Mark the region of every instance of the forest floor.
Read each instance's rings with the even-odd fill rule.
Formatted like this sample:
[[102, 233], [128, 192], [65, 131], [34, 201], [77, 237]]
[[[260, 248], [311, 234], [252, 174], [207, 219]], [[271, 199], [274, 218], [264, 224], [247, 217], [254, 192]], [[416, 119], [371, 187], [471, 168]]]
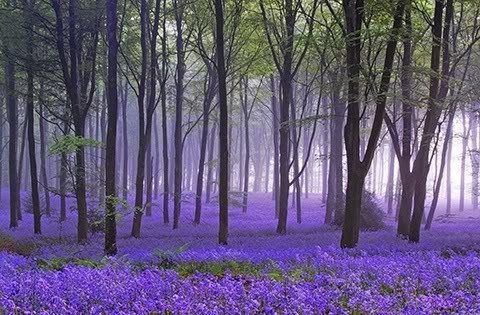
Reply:
[[[43, 217], [43, 236], [33, 236], [32, 214], [25, 213], [19, 228], [8, 230], [8, 213], [5, 193], [2, 199], [0, 213], [0, 243], [9, 244], [3, 248], [23, 255], [0, 253], [0, 313], [22, 310], [55, 312], [55, 308], [68, 313], [136, 312], [141, 313], [154, 311], [180, 313], [280, 313], [284, 314], [307, 313], [405, 313], [416, 314], [437, 312], [443, 313], [480, 311], [480, 213], [467, 212], [446, 217], [440, 214], [429, 231], [422, 231], [420, 244], [411, 244], [396, 237], [394, 218], [386, 218], [386, 228], [376, 232], [361, 232], [359, 248], [352, 250], [339, 250], [340, 229], [323, 225], [324, 207], [318, 195], [303, 198], [302, 223], [297, 224], [295, 209], [289, 208], [288, 235], [280, 236], [275, 234], [276, 222], [271, 194], [251, 194], [247, 214], [237, 207], [230, 209], [230, 233], [228, 246], [217, 246], [218, 212], [216, 204], [203, 207], [202, 224], [193, 226], [193, 199], [186, 197], [183, 206], [179, 229], [173, 230], [171, 224], [164, 225], [159, 205], [153, 204], [152, 216], [143, 218], [141, 239], [130, 238], [131, 215], [123, 210], [118, 222], [118, 256], [114, 259], [103, 259], [103, 234], [91, 234], [89, 245], [75, 245], [76, 219], [74, 212], [68, 212], [68, 220], [60, 225], [58, 221], [58, 200], [53, 199], [51, 218]], [[40, 280], [40, 285], [25, 285]]]

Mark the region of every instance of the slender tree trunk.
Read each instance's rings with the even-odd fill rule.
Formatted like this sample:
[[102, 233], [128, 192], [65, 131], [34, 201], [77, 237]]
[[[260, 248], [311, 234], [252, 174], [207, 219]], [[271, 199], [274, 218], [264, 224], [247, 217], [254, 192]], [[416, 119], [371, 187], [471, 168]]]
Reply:
[[471, 139], [471, 146], [470, 153], [472, 174], [471, 183], [471, 204], [474, 211], [478, 210], [478, 204], [479, 200], [478, 196], [479, 190], [479, 163], [478, 140], [478, 135], [477, 137], [478, 129], [477, 127], [478, 123], [476, 108], [470, 112], [470, 120], [469, 125], [470, 123]]
[[447, 156], [446, 159], [447, 159], [446, 164], [446, 208], [445, 210], [447, 215], [451, 214], [452, 197], [451, 180], [452, 180], [451, 173], [452, 152], [453, 138], [452, 134], [451, 133], [448, 142]]
[[28, 0], [27, 3], [28, 8], [26, 8], [29, 13], [27, 14], [26, 19], [28, 24], [26, 50], [27, 48], [27, 89], [26, 112], [28, 127], [28, 140], [30, 169], [31, 193], [34, 222], [34, 234], [41, 234], [41, 217], [40, 202], [38, 184], [38, 178], [35, 143], [35, 133], [34, 126], [35, 128], [34, 109], [34, 73], [33, 62], [34, 64], [33, 55], [33, 32], [34, 32], [32, 23], [33, 17], [34, 4], [33, 0]]
[[[152, 215], [152, 194], [153, 188], [152, 190], [153, 180], [153, 164], [152, 149], [152, 145], [150, 145], [147, 150], [146, 157], [146, 176], [145, 180], [146, 190], [145, 213], [147, 217], [153, 216]], [[151, 142], [151, 138], [150, 140], [150, 144]]]
[[4, 47], [4, 53], [8, 56], [5, 60], [5, 89], [7, 113], [9, 126], [9, 157], [8, 161], [9, 173], [10, 211], [10, 218], [9, 227], [14, 228], [18, 227], [18, 220], [19, 206], [18, 202], [20, 198], [19, 197], [17, 169], [17, 141], [18, 137], [17, 133], [18, 127], [18, 119], [15, 89], [15, 61], [11, 58], [8, 47]]
[[[434, 136], [435, 130], [443, 108], [437, 104], [443, 102], [448, 92], [448, 75], [450, 71], [449, 66], [450, 55], [449, 48], [450, 26], [453, 15], [453, 0], [447, 0], [445, 6], [439, 0], [435, 4], [432, 32], [433, 42], [432, 46], [431, 71], [433, 73], [430, 80], [429, 99], [429, 110], [425, 119], [422, 138], [420, 144], [417, 156], [414, 163], [412, 172], [416, 179], [415, 183], [414, 208], [409, 231], [409, 242], [418, 243], [420, 236], [420, 228], [424, 214], [424, 210], [426, 195], [426, 186], [430, 164], [429, 159], [430, 144]], [[440, 74], [440, 56], [443, 47], [442, 69]], [[444, 7], [446, 7], [445, 22], [442, 23]], [[442, 38], [442, 27], [443, 29], [443, 41]]]
[[[296, 219], [297, 223], [302, 223], [301, 194], [301, 188], [300, 181], [298, 176], [299, 172], [299, 159], [298, 155], [299, 147], [299, 141], [297, 133], [297, 129], [294, 123], [291, 127], [291, 133], [293, 141], [292, 140], [291, 146], [294, 148], [293, 153], [293, 171], [296, 178], [294, 182], [295, 192], [295, 199]], [[294, 121], [296, 121], [295, 101], [295, 97], [290, 104], [291, 118]]]
[[228, 130], [228, 114], [227, 93], [226, 82], [227, 74], [225, 65], [224, 30], [224, 26], [223, 5], [221, 0], [215, 0], [216, 35], [215, 41], [216, 43], [217, 67], [218, 79], [219, 107], [220, 111], [219, 120], [219, 160], [220, 164], [219, 171], [219, 232], [218, 236], [219, 244], [227, 245], [228, 241], [228, 214], [229, 172], [229, 159]]
[[[323, 119], [323, 134], [318, 138], [322, 140], [319, 143], [319, 153], [321, 153], [321, 163], [322, 167], [321, 176], [321, 183], [322, 191], [321, 189], [322, 202], [325, 203], [327, 202], [328, 183], [329, 173], [329, 169], [330, 165], [328, 155], [329, 157], [329, 137], [331, 138], [332, 134], [332, 130], [330, 125], [327, 121], [327, 119]], [[326, 118], [328, 114], [327, 98], [325, 98], [323, 102], [324, 114]], [[330, 120], [333, 120], [333, 117], [330, 117]]]
[[25, 151], [26, 145], [26, 139], [28, 123], [28, 118], [26, 114], [25, 116], [25, 120], [23, 124], [21, 138], [20, 149], [20, 153], [18, 159], [18, 169], [17, 178], [18, 176], [17, 187], [18, 194], [16, 197], [18, 198], [17, 203], [18, 207], [17, 212], [17, 216], [18, 220], [22, 221], [22, 213], [20, 195], [22, 180], [26, 180], [26, 176], [22, 176], [25, 157], [26, 155]]
[[[145, 124], [145, 99], [146, 85], [147, 63], [147, 32], [146, 28], [147, 20], [147, 15], [148, 9], [146, 0], [140, 0], [140, 33], [141, 55], [141, 72], [139, 78], [139, 82], [137, 100], [139, 116], [139, 128], [138, 151], [135, 188], [136, 187], [135, 193], [134, 216], [131, 235], [136, 238], [140, 238], [141, 228], [141, 224], [144, 204], [143, 203], [145, 167], [145, 160], [146, 150], [148, 146], [147, 137], [148, 133]], [[156, 69], [153, 65], [150, 69]], [[155, 79], [150, 76], [151, 81]], [[153, 43], [157, 41], [152, 41]]]
[[108, 255], [115, 255], [117, 252], [116, 237], [116, 153], [117, 131], [118, 104], [117, 87], [117, 55], [118, 51], [117, 30], [117, 0], [106, 1], [107, 32], [108, 54], [108, 68], [106, 92], [107, 96], [108, 116], [108, 120], [106, 140], [106, 156], [108, 157], [105, 162], [105, 182], [106, 204], [105, 231], [105, 253]]
[[431, 203], [430, 209], [427, 217], [425, 226], [425, 230], [429, 230], [431, 227], [438, 202], [444, 171], [446, 163], [447, 152], [449, 148], [449, 143], [452, 135], [454, 118], [455, 118], [455, 111], [456, 107], [452, 106], [449, 111], [447, 127], [445, 133], [445, 137], [442, 149], [440, 166], [434, 189], [433, 199]]
[[459, 212], [463, 212], [465, 207], [465, 180], [466, 160], [467, 150], [468, 138], [469, 130], [467, 129], [466, 114], [465, 109], [462, 105], [462, 124], [463, 128], [462, 141], [461, 164], [460, 175], [460, 185], [459, 208]]
[[397, 37], [402, 27], [405, 4], [405, 0], [399, 0], [396, 5], [391, 33], [388, 40], [385, 55], [384, 65], [376, 100], [375, 115], [363, 160], [360, 160], [360, 106], [359, 102], [360, 90], [360, 77], [361, 30], [363, 15], [363, 0], [356, 1], [352, 6], [348, 0], [344, 0], [344, 5], [347, 33], [346, 43], [347, 57], [348, 89], [348, 103], [347, 122], [345, 128], [345, 144], [347, 155], [347, 165], [348, 173], [346, 196], [345, 217], [340, 246], [349, 248], [357, 246], [359, 235], [360, 213], [362, 196], [365, 178], [371, 165], [380, 135], [382, 124], [385, 114], [386, 100], [390, 82], [397, 42]]
[[[162, 154], [163, 166], [163, 219], [164, 224], [169, 224], [169, 166], [168, 143], [167, 109], [166, 91], [167, 71], [167, 47], [166, 34], [167, 30], [166, 21], [166, 15], [164, 14], [162, 21], [162, 36], [161, 40], [162, 44], [162, 51], [161, 76], [160, 89], [162, 120], [162, 146], [163, 150]], [[166, 0], [163, 0], [163, 11], [166, 11]]]
[[200, 147], [200, 151], [198, 171], [196, 186], [195, 214], [194, 221], [196, 225], [200, 224], [201, 216], [202, 201], [206, 156], [208, 135], [209, 123], [209, 114], [210, 108], [215, 96], [215, 91], [217, 83], [215, 70], [209, 68], [209, 80], [205, 98], [203, 104], [203, 122], [201, 134]]
[[152, 179], [154, 182], [154, 188], [153, 197], [156, 201], [158, 198], [159, 191], [160, 177], [160, 173], [159, 169], [160, 163], [160, 145], [159, 132], [158, 121], [157, 112], [155, 110], [153, 117], [154, 125], [154, 129], [155, 151], [155, 162], [153, 167], [153, 171], [154, 173], [152, 177]]
[[122, 137], [123, 145], [123, 160], [122, 183], [122, 198], [125, 203], [129, 202], [128, 201], [128, 174], [129, 152], [129, 144], [128, 137], [129, 133], [127, 121], [127, 116], [128, 94], [128, 83], [126, 79], [125, 81], [123, 94], [122, 105], [122, 125], [123, 133]]
[[389, 150], [389, 160], [388, 175], [387, 179], [386, 190], [385, 199], [387, 203], [387, 212], [389, 216], [391, 216], [393, 212], [394, 186], [395, 178], [394, 180], [395, 162], [395, 151], [392, 143], [390, 143]]
[[[66, 197], [67, 173], [68, 161], [66, 153], [62, 153], [60, 159], [60, 167], [59, 182], [60, 204], [60, 222], [64, 222], [67, 218], [66, 203]], [[66, 134], [68, 134], [68, 123], [65, 119], [64, 123], [63, 128]]]
[[273, 194], [275, 205], [275, 218], [278, 218], [279, 213], [278, 209], [279, 203], [279, 121], [278, 110], [276, 84], [272, 74], [270, 77], [270, 87], [272, 95], [271, 98], [272, 120], [272, 128], [274, 153], [273, 176]]
[[39, 121], [40, 143], [40, 156], [41, 168], [40, 170], [45, 202], [45, 212], [48, 218], [51, 214], [51, 207], [49, 187], [49, 183], [47, 173], [47, 165], [46, 167], [47, 162], [46, 149], [48, 145], [47, 134], [47, 127], [43, 117], [43, 106], [42, 102], [43, 98], [42, 99], [43, 91], [43, 85], [40, 86], [40, 100], [39, 109], [40, 117]]
[[175, 157], [174, 180], [174, 209], [173, 228], [177, 229], [179, 225], [181, 207], [182, 187], [183, 155], [183, 150], [182, 143], [183, 139], [182, 130], [182, 117], [184, 88], [185, 62], [185, 55], [183, 37], [183, 2], [178, 3], [183, 0], [173, 0], [176, 25], [176, 47], [177, 55], [176, 78], [175, 86], [176, 90], [175, 105], [175, 124], [174, 135]]
[[[106, 189], [105, 182], [105, 176], [106, 160], [107, 156], [106, 154], [106, 150], [102, 149], [100, 158], [100, 170], [98, 173], [99, 179], [98, 177], [99, 183], [99, 205], [105, 205], [105, 198], [106, 194], [105, 187]], [[101, 141], [104, 145], [106, 142], [107, 125], [106, 100], [106, 94], [104, 89], [102, 92], [102, 97], [101, 106], [102, 106], [100, 118], [100, 127]]]
[[208, 162], [209, 160], [207, 173], [206, 190], [206, 194], [205, 199], [207, 204], [210, 203], [213, 183], [213, 176], [214, 168], [215, 168], [213, 163], [214, 153], [214, 147], [217, 123], [215, 122], [210, 132], [210, 137], [208, 147], [209, 145], [208, 152]]
[[[250, 162], [250, 141], [249, 118], [249, 113], [248, 90], [248, 80], [249, 79], [245, 78], [244, 82], [243, 103], [242, 101], [244, 127], [245, 137], [245, 147], [244, 168], [243, 191], [242, 211], [245, 213], [247, 212], [248, 202], [248, 196], [250, 168], [249, 164]], [[256, 173], [258, 172], [256, 169]]]
[[266, 145], [265, 154], [265, 193], [268, 193], [269, 188], [270, 170], [270, 161], [271, 163], [270, 156], [270, 147]]

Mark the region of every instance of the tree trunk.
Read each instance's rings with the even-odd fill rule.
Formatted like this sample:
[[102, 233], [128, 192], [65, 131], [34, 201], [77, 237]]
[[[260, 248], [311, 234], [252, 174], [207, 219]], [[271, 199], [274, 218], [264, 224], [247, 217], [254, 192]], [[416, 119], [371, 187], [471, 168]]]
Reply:
[[465, 109], [462, 105], [461, 113], [462, 111], [462, 124], [463, 128], [462, 141], [461, 164], [460, 175], [460, 185], [459, 208], [459, 212], [463, 212], [465, 207], [465, 178], [466, 160], [467, 150], [468, 138], [469, 130], [467, 129], [466, 114]]
[[42, 99], [43, 91], [43, 87], [41, 84], [40, 89], [40, 100], [39, 109], [40, 117], [39, 121], [40, 143], [40, 157], [41, 167], [40, 171], [41, 175], [44, 195], [45, 201], [45, 212], [48, 218], [51, 214], [51, 205], [50, 198], [49, 185], [47, 173], [47, 165], [46, 167], [47, 159], [46, 152], [48, 144], [47, 133], [47, 126], [44, 120], [43, 115], [43, 106]]
[[154, 125], [154, 129], [155, 151], [155, 163], [152, 169], [153, 169], [154, 175], [153, 173], [152, 179], [154, 183], [154, 188], [153, 197], [156, 201], [158, 198], [159, 193], [160, 175], [159, 167], [160, 165], [160, 145], [159, 132], [158, 121], [157, 112], [155, 111], [153, 117]]
[[[249, 177], [250, 173], [250, 169], [249, 165], [250, 161], [250, 140], [249, 119], [250, 115], [249, 113], [248, 90], [248, 80], [246, 77], [244, 80], [244, 88], [242, 105], [245, 137], [245, 150], [244, 165], [243, 194], [242, 209], [243, 213], [247, 213], [248, 201]], [[256, 169], [256, 174], [258, 171]]]
[[276, 84], [272, 74], [270, 77], [270, 87], [272, 95], [271, 98], [272, 120], [272, 127], [273, 141], [274, 153], [273, 176], [273, 194], [275, 206], [275, 218], [278, 218], [279, 213], [278, 209], [279, 201], [279, 123], [278, 110]]
[[[299, 172], [299, 156], [298, 158], [299, 152], [299, 139], [297, 133], [297, 129], [294, 122], [291, 127], [292, 142], [291, 145], [294, 148], [293, 153], [293, 172], [296, 179], [294, 180], [295, 194], [296, 223], [302, 223], [301, 194], [301, 189], [300, 180], [298, 176]], [[296, 122], [295, 99], [295, 97], [290, 104], [291, 117], [292, 121]]]
[[471, 147], [470, 151], [471, 165], [472, 174], [471, 183], [471, 204], [474, 211], [478, 210], [478, 203], [479, 197], [478, 199], [479, 177], [479, 163], [478, 140], [477, 131], [478, 133], [478, 127], [477, 129], [478, 122], [476, 109], [473, 109], [470, 114], [470, 121]]
[[4, 47], [4, 52], [9, 57], [5, 59], [5, 89], [7, 113], [9, 126], [9, 157], [8, 161], [9, 169], [10, 209], [10, 218], [9, 227], [14, 228], [18, 227], [18, 223], [19, 203], [18, 205], [19, 197], [19, 189], [17, 171], [17, 141], [18, 137], [17, 133], [18, 127], [18, 119], [15, 89], [15, 62], [9, 55], [8, 47]]
[[224, 41], [224, 26], [223, 5], [221, 0], [215, 0], [216, 35], [215, 40], [216, 44], [217, 66], [219, 94], [219, 109], [220, 113], [219, 118], [219, 172], [219, 232], [218, 236], [219, 244], [227, 245], [228, 241], [228, 197], [229, 189], [228, 185], [229, 177], [229, 156], [228, 133], [228, 109], [227, 98], [226, 79], [227, 75], [226, 70], [224, 52], [225, 54]]
[[[430, 89], [429, 90], [429, 105], [427, 114], [425, 120], [421, 142], [413, 167], [413, 173], [416, 179], [415, 184], [414, 207], [412, 218], [410, 223], [409, 240], [411, 242], [418, 243], [420, 236], [420, 229], [424, 213], [424, 209], [426, 196], [426, 186], [430, 164], [429, 157], [430, 145], [434, 135], [441, 113], [442, 107], [438, 104], [443, 102], [448, 92], [450, 56], [449, 51], [450, 26], [453, 14], [453, 0], [447, 0], [446, 4], [445, 23], [442, 22], [444, 6], [442, 2], [436, 2], [435, 6], [432, 30], [433, 43], [432, 48]], [[440, 57], [443, 45], [442, 71], [440, 76]], [[443, 44], [442, 41], [442, 24], [443, 26]]]
[[449, 140], [446, 160], [447, 158], [446, 165], [446, 207], [445, 211], [447, 215], [451, 215], [452, 196], [451, 181], [452, 179], [451, 174], [452, 152], [453, 139], [452, 135], [450, 135]]
[[391, 216], [393, 212], [394, 183], [395, 179], [394, 180], [395, 162], [395, 151], [392, 143], [390, 143], [389, 150], [389, 160], [388, 175], [387, 179], [386, 190], [385, 199], [387, 203], [387, 212], [389, 216]]
[[356, 1], [354, 6], [350, 4], [348, 0], [344, 0], [344, 5], [347, 33], [346, 43], [347, 57], [348, 89], [348, 103], [347, 122], [345, 128], [345, 144], [347, 155], [347, 167], [348, 173], [346, 198], [345, 215], [340, 246], [349, 248], [354, 247], [358, 244], [361, 200], [365, 178], [371, 165], [380, 135], [382, 124], [385, 114], [386, 100], [390, 82], [397, 42], [397, 37], [401, 31], [405, 5], [405, 0], [399, 0], [396, 5], [391, 33], [387, 44], [383, 69], [376, 99], [375, 115], [363, 160], [360, 160], [360, 106], [359, 102], [360, 90], [360, 80], [361, 29], [363, 14], [363, 0]]
[[209, 123], [209, 116], [210, 108], [215, 96], [215, 91], [217, 83], [215, 70], [209, 68], [209, 80], [206, 93], [203, 104], [203, 122], [201, 134], [200, 151], [198, 171], [196, 186], [195, 214], [194, 221], [196, 225], [200, 224], [202, 203], [203, 187], [207, 146]]
[[17, 203], [18, 207], [17, 216], [18, 220], [22, 221], [22, 213], [20, 195], [22, 180], [26, 180], [26, 176], [22, 176], [25, 157], [26, 155], [25, 151], [26, 145], [26, 139], [28, 123], [28, 118], [26, 114], [25, 116], [25, 120], [23, 124], [21, 138], [20, 148], [20, 152], [18, 160], [18, 170], [17, 175], [18, 179], [17, 184], [17, 189], [18, 193], [17, 198], [18, 198]]
[[445, 133], [445, 137], [442, 149], [440, 168], [439, 169], [435, 187], [434, 186], [434, 191], [433, 198], [427, 218], [425, 226], [425, 230], [429, 230], [431, 227], [435, 212], [438, 202], [442, 181], [445, 167], [446, 163], [447, 152], [449, 149], [449, 145], [452, 134], [456, 107], [452, 106], [449, 111], [447, 127]]
[[118, 52], [117, 29], [117, 0], [106, 1], [107, 34], [108, 52], [108, 68], [106, 92], [107, 96], [108, 116], [108, 120], [106, 140], [106, 156], [108, 157], [105, 162], [105, 186], [106, 200], [105, 233], [105, 244], [104, 249], [106, 255], [114, 255], [117, 253], [116, 236], [116, 153], [117, 131], [118, 104], [117, 87], [117, 56]]
[[123, 160], [122, 183], [122, 198], [125, 203], [128, 203], [128, 174], [129, 152], [129, 144], [128, 137], [129, 133], [127, 121], [127, 116], [128, 94], [128, 82], [129, 81], [125, 80], [122, 103], [122, 125], [123, 133], [122, 137], [123, 145]]
[[[145, 169], [145, 160], [146, 150], [148, 146], [147, 137], [149, 133], [146, 129], [149, 129], [145, 125], [145, 99], [146, 85], [147, 63], [147, 33], [146, 29], [147, 19], [147, 13], [148, 9], [146, 0], [140, 0], [140, 33], [141, 55], [141, 73], [140, 73], [138, 90], [137, 101], [139, 116], [139, 131], [136, 181], [135, 184], [136, 188], [135, 193], [134, 216], [131, 235], [136, 238], [140, 238], [141, 228], [141, 224], [144, 204], [143, 203], [143, 197]], [[149, 76], [152, 81], [156, 78]], [[151, 40], [152, 44], [156, 42], [155, 40]], [[156, 67], [152, 66], [153, 72]]]
[[33, 17], [34, 4], [33, 0], [29, 0], [27, 3], [27, 11], [30, 13], [25, 17], [28, 22], [26, 50], [27, 48], [27, 86], [26, 109], [26, 117], [28, 125], [28, 141], [30, 169], [31, 193], [34, 222], [34, 234], [41, 234], [41, 217], [40, 202], [38, 184], [38, 178], [35, 143], [35, 133], [34, 126], [35, 128], [34, 109], [34, 73], [33, 62], [34, 64], [33, 55], [33, 32], [34, 32], [32, 23]]
[[209, 160], [207, 174], [206, 189], [206, 193], [205, 200], [207, 204], [209, 204], [211, 200], [211, 196], [213, 183], [213, 175], [214, 169], [215, 167], [213, 163], [214, 155], [214, 147], [217, 123], [215, 122], [210, 132], [209, 146], [208, 151], [208, 162]]
[[183, 150], [182, 143], [183, 139], [182, 132], [182, 118], [184, 87], [185, 63], [185, 55], [183, 37], [183, 2], [179, 3], [180, 0], [174, 0], [174, 10], [176, 25], [176, 47], [177, 55], [176, 78], [175, 86], [176, 90], [175, 105], [175, 124], [174, 135], [175, 157], [174, 180], [174, 209], [173, 228], [177, 229], [179, 225], [181, 207], [182, 189], [183, 154]]
[[[60, 167], [59, 182], [60, 204], [60, 222], [65, 222], [67, 218], [66, 209], [66, 193], [67, 175], [68, 161], [66, 153], [62, 153], [60, 159]], [[68, 133], [68, 123], [65, 119], [63, 128], [66, 136]]]

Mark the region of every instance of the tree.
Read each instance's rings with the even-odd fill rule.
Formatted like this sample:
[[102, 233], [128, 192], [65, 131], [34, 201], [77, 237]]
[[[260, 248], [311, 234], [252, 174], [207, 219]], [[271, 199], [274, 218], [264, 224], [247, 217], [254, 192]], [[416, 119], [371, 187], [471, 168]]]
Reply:
[[[265, 33], [275, 66], [280, 76], [280, 81], [281, 97], [279, 115], [279, 126], [280, 130], [279, 139], [279, 176], [278, 217], [277, 234], [286, 234], [287, 226], [288, 204], [288, 199], [290, 183], [289, 178], [289, 159], [290, 155], [289, 148], [290, 129], [289, 122], [289, 115], [292, 98], [292, 82], [304, 58], [308, 48], [313, 28], [313, 18], [307, 17], [313, 17], [317, 7], [317, 1], [313, 1], [311, 12], [306, 13], [301, 3], [295, 3], [291, 0], [286, 0], [282, 2], [282, 10], [280, 18], [275, 19], [276, 13], [272, 13], [273, 17], [270, 19], [265, 6], [264, 0], [260, 0], [260, 7]], [[300, 11], [306, 15], [306, 34], [307, 41], [296, 57], [294, 47], [295, 29]], [[280, 28], [286, 32], [279, 31]], [[277, 37], [278, 33], [282, 37]], [[297, 57], [296, 62], [293, 58]], [[278, 52], [276, 47], [279, 47]]]
[[26, 42], [27, 52], [26, 58], [27, 66], [26, 64], [27, 74], [27, 92], [26, 113], [28, 125], [28, 143], [30, 168], [31, 190], [32, 203], [34, 219], [34, 234], [41, 234], [41, 219], [40, 204], [38, 186], [38, 178], [36, 156], [35, 146], [34, 125], [34, 59], [33, 36], [34, 32], [33, 27], [34, 16], [33, 12], [34, 8], [34, 0], [27, 0], [26, 15], [25, 17], [27, 30]]
[[359, 236], [360, 212], [365, 179], [372, 162], [381, 131], [382, 122], [384, 118], [387, 97], [397, 43], [397, 38], [401, 30], [405, 4], [405, 0], [399, 0], [395, 9], [392, 28], [387, 44], [383, 69], [379, 89], [375, 100], [376, 104], [374, 120], [372, 124], [372, 130], [369, 136], [366, 150], [363, 159], [360, 159], [360, 96], [361, 36], [364, 11], [364, 0], [343, 0], [343, 6], [345, 17], [345, 31], [347, 62], [348, 92], [347, 117], [344, 134], [347, 162], [347, 181], [345, 215], [340, 246], [351, 248], [357, 245]]
[[[88, 111], [92, 103], [96, 85], [96, 59], [99, 31], [100, 15], [92, 15], [92, 21], [81, 21], [85, 23], [93, 22], [91, 28], [80, 27], [79, 12], [76, 0], [69, 0], [68, 7], [68, 14], [65, 18], [63, 11], [63, 3], [59, 0], [50, 0], [55, 14], [56, 46], [64, 83], [70, 104], [70, 110], [73, 123], [75, 136], [81, 139], [85, 137], [85, 124]], [[88, 242], [88, 230], [85, 167], [85, 147], [81, 143], [75, 150], [76, 161], [75, 170], [75, 188], [77, 203], [78, 220], [77, 229], [77, 240], [80, 244]], [[65, 46], [64, 30], [68, 31], [68, 52]], [[64, 28], [64, 19], [68, 20], [68, 27]], [[83, 65], [80, 70], [79, 64]], [[83, 41], [79, 41], [82, 36]]]
[[116, 152], [118, 105], [117, 84], [117, 56], [118, 52], [117, 29], [117, 0], [106, 1], [107, 34], [108, 54], [108, 68], [106, 92], [107, 94], [108, 118], [106, 148], [106, 156], [108, 156], [105, 162], [105, 186], [106, 200], [105, 229], [105, 246], [104, 250], [107, 255], [114, 255], [117, 253], [116, 236]]
[[175, 96], [175, 118], [174, 141], [175, 156], [174, 171], [174, 210], [173, 227], [174, 229], [178, 228], [180, 216], [182, 191], [182, 180], [183, 158], [183, 139], [182, 130], [184, 87], [184, 76], [186, 71], [185, 60], [185, 55], [183, 33], [183, 27], [184, 5], [183, 0], [173, 0], [173, 8], [175, 17], [176, 33], [176, 50], [177, 58], [175, 84], [176, 93]]
[[229, 156], [228, 133], [228, 108], [227, 97], [226, 78], [227, 76], [225, 64], [224, 26], [224, 17], [222, 0], [215, 0], [215, 10], [216, 32], [215, 37], [217, 62], [216, 66], [218, 79], [219, 116], [219, 203], [219, 227], [218, 240], [220, 245], [227, 245], [228, 241], [228, 196], [229, 190], [228, 186]]

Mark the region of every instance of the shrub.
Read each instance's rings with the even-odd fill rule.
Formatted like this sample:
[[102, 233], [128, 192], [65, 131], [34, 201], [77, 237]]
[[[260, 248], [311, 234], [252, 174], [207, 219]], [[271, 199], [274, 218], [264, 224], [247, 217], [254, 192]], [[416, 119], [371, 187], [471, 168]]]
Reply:
[[[379, 205], [376, 199], [374, 194], [366, 190], [364, 190], [362, 198], [362, 204], [360, 216], [360, 229], [370, 231], [377, 231], [383, 229], [385, 225], [384, 221], [385, 215], [383, 211]], [[345, 195], [343, 201], [341, 214], [334, 223], [333, 225], [342, 226], [344, 221]]]
[[24, 256], [28, 256], [32, 254], [32, 253], [35, 249], [35, 245], [32, 243], [30, 243], [22, 241], [14, 240], [10, 237], [1, 233], [0, 234], [0, 252], [2, 251], [6, 251], [6, 252], [18, 254]]

